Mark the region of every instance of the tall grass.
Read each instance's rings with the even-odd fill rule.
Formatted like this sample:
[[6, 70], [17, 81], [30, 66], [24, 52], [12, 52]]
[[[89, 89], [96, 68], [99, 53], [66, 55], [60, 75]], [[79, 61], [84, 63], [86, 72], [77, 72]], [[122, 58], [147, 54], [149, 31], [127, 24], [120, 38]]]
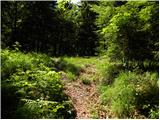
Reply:
[[157, 113], [158, 99], [158, 85], [157, 80], [158, 82], [158, 77], [156, 73], [151, 73], [147, 72], [142, 74], [138, 74], [134, 72], [120, 72], [116, 78], [115, 77], [114, 82], [113, 84], [106, 87], [103, 87], [101, 90], [101, 98], [102, 104], [107, 105], [109, 105], [115, 117], [122, 118], [136, 118], [135, 113], [139, 112], [138, 113], [138, 118], [154, 118], [158, 118], [158, 114], [152, 111], [156, 111]]

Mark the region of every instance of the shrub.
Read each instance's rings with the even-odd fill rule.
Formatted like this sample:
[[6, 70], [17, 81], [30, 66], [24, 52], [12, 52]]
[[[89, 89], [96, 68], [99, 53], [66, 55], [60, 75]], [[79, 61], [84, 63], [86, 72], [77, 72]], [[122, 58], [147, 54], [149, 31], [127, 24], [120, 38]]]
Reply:
[[29, 56], [25, 56], [25, 55], [19, 52], [15, 53], [17, 52], [6, 50], [2, 50], [1, 56], [2, 58], [2, 73], [1, 71], [2, 75], [2, 80], [6, 79], [7, 77], [15, 72], [16, 72], [17, 69], [20, 68], [23, 70], [30, 69], [33, 67], [31, 63], [31, 60]]
[[62, 96], [63, 86], [60, 81], [60, 77], [59, 74], [54, 71], [33, 71], [27, 70], [26, 72], [20, 71], [12, 75], [9, 79], [2, 83], [3, 85], [8, 84], [13, 87], [16, 88], [17, 88], [16, 94], [21, 97], [26, 98], [33, 99], [37, 99], [40, 97], [42, 97], [46, 99], [53, 100], [61, 100], [63, 95]]
[[48, 118], [46, 119], [59, 118], [63, 119], [66, 118], [74, 118], [76, 114], [73, 112], [76, 112], [72, 110], [73, 106], [72, 108], [71, 103], [67, 102], [60, 103], [53, 101], [47, 101], [40, 99], [35, 100], [25, 99], [21, 99], [19, 106], [19, 107], [16, 112], [16, 114], [17, 118], [21, 118], [25, 119], [24, 118], [36, 119], [40, 118], [38, 119], [44, 119]]
[[151, 73], [147, 72], [142, 74], [138, 74], [133, 72], [122, 72], [117, 76], [119, 77], [115, 78], [114, 82], [112, 85], [104, 87], [101, 88], [101, 98], [102, 104], [107, 105], [109, 105], [114, 115], [120, 118], [134, 118], [134, 114], [138, 109], [139, 113], [139, 117], [141, 117], [143, 115], [148, 118], [158, 118], [158, 93], [158, 82], [157, 84], [158, 79], [158, 75], [155, 73]]
[[158, 118], [157, 114], [156, 114], [158, 110], [159, 103], [158, 98], [159, 100], [159, 94], [158, 77], [158, 73], [154, 73], [146, 72], [140, 76], [140, 80], [137, 83], [136, 91], [137, 93], [137, 105], [141, 113], [142, 114], [149, 118], [153, 118], [153, 116], [157, 118]]
[[71, 72], [68, 71], [66, 74], [67, 78], [72, 81], [74, 81], [76, 79], [76, 75]]
[[2, 80], [6, 80], [8, 77], [14, 73], [19, 69], [23, 70], [24, 71], [33, 69], [44, 70], [45, 67], [53, 67], [53, 65], [52, 61], [48, 56], [43, 54], [39, 54], [33, 53], [25, 54], [19, 51], [14, 51], [13, 49], [13, 51], [5, 49], [1, 51], [1, 62], [3, 63], [1, 67], [1, 70]]
[[159, 117], [159, 111], [158, 106], [154, 107], [156, 108], [150, 109], [149, 116], [149, 118], [154, 119], [158, 119]]
[[77, 66], [71, 63], [70, 63], [63, 58], [61, 58], [56, 61], [55, 62], [55, 66], [59, 72], [60, 71], [70, 72], [75, 75], [79, 75], [80, 69], [81, 68]]
[[108, 88], [101, 96], [102, 102], [103, 104], [107, 104], [109, 103], [113, 112], [115, 113], [115, 116], [117, 116], [121, 118], [123, 118], [127, 116], [129, 116], [129, 115], [133, 110], [135, 102], [134, 95], [135, 97], [135, 91], [133, 86], [129, 84], [129, 83], [135, 79], [135, 74], [127, 73], [120, 73], [118, 77], [116, 78], [114, 83], [113, 86], [109, 87]]
[[[22, 99], [22, 98], [34, 100], [42, 98], [42, 99], [51, 101], [55, 101], [60, 102], [59, 104], [63, 103], [62, 102], [67, 100], [68, 98], [63, 92], [63, 86], [60, 80], [59, 81], [60, 77], [59, 74], [53, 71], [33, 71], [27, 70], [26, 72], [20, 71], [16, 73], [13, 74], [10, 78], [5, 81], [2, 81], [2, 97], [6, 99], [7, 99], [7, 103], [13, 103], [9, 105], [14, 107], [13, 108], [19, 107], [17, 105], [20, 99]], [[5, 102], [3, 98], [2, 100], [2, 103], [6, 103], [6, 100]], [[8, 108], [9, 113], [11, 113], [12, 110]], [[16, 102], [13, 102], [14, 101]]]
[[108, 85], [113, 83], [114, 81], [114, 77], [115, 79], [118, 74], [119, 73], [125, 68], [121, 65], [123, 64], [112, 63], [114, 64], [109, 64], [108, 67], [107, 65], [105, 70], [104, 68], [103, 75], [102, 84]]
[[1, 84], [2, 98], [2, 118], [71, 118], [75, 117], [75, 111], [71, 111], [73, 108], [70, 103], [67, 102], [68, 98], [63, 91], [63, 85], [60, 80], [60, 73], [53, 71], [52, 68], [48, 68], [52, 66], [53, 66], [51, 62], [53, 61], [47, 56], [42, 54], [37, 54], [33, 53], [25, 54], [18, 51], [14, 51], [4, 50], [2, 53], [2, 58], [3, 62], [2, 69], [2, 80]]
[[82, 83], [86, 85], [90, 85], [91, 83], [91, 81], [87, 79], [83, 79], [82, 82]]

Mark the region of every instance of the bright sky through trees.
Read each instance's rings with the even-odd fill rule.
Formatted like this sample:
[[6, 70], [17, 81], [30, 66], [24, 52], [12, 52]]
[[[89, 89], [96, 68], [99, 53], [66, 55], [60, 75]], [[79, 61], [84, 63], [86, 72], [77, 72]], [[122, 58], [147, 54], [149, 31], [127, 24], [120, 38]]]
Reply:
[[74, 3], [77, 3], [81, 1], [79, 0], [70, 0]]

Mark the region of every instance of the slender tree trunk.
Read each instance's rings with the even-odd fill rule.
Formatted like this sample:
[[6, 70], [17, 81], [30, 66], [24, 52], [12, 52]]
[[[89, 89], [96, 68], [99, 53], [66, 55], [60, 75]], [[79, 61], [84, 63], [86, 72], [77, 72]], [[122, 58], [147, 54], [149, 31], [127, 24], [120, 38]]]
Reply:
[[14, 42], [16, 41], [16, 37], [17, 33], [16, 34], [17, 30], [17, 2], [14, 1], [13, 6], [14, 11], [13, 9], [14, 12], [13, 14], [14, 14], [13, 20], [12, 31], [12, 40], [13, 42], [11, 42], [11, 46], [13, 43]]

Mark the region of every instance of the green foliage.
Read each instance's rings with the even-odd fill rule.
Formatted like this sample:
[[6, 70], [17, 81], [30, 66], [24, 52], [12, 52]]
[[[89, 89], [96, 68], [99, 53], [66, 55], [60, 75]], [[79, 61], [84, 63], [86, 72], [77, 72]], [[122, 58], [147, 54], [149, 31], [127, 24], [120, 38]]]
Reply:
[[[56, 1], [50, 1], [36, 2], [32, 1], [28, 2], [18, 1], [2, 1], [2, 42], [3, 48], [8, 47], [13, 47], [12, 45], [17, 41], [22, 45], [21, 49], [27, 51], [33, 51], [46, 53], [50, 55], [82, 55], [80, 56], [89, 55], [95, 55], [95, 49], [97, 46], [97, 40], [98, 42], [97, 36], [94, 32], [97, 28], [94, 22], [96, 18], [96, 14], [91, 10], [90, 11], [91, 6], [90, 5], [92, 2], [83, 1], [80, 3], [81, 7], [75, 4], [73, 4], [71, 0], [60, 0]], [[86, 45], [86, 47], [83, 46]]]
[[17, 116], [17, 118], [22, 118], [39, 119], [37, 118], [42, 119], [47, 119], [51, 118], [50, 119], [54, 118], [56, 119], [60, 118], [58, 119], [71, 118], [75, 116], [73, 114], [72, 116], [72, 112], [71, 109], [73, 107], [69, 105], [71, 104], [66, 102], [60, 103], [52, 101], [47, 101], [39, 99], [35, 100], [25, 99], [21, 99], [19, 106], [19, 107], [16, 112]]
[[1, 73], [2, 75], [2, 80], [4, 80], [10, 76], [8, 75], [11, 75], [19, 69], [24, 71], [34, 69], [42, 70], [49, 69], [46, 67], [53, 67], [52, 60], [47, 56], [43, 54], [30, 53], [26, 55], [16, 50], [17, 51], [11, 51], [7, 49], [1, 51], [1, 60], [3, 64], [2, 65]]
[[[157, 112], [159, 108], [159, 102], [158, 100], [159, 96], [159, 92], [158, 77], [158, 73], [153, 73], [147, 72], [145, 73], [141, 76], [140, 75], [140, 79], [137, 83], [137, 90], [136, 88], [137, 96], [137, 106], [139, 106], [142, 113], [143, 114], [148, 117], [152, 117], [155, 116], [155, 118], [158, 118], [156, 110]], [[156, 111], [152, 113], [151, 111]]]
[[149, 118], [154, 119], [158, 119], [159, 117], [159, 110], [158, 106], [155, 108], [150, 110], [149, 114]]
[[10, 74], [14, 74], [12, 73], [16, 72], [17, 69], [20, 68], [25, 71], [27, 69], [31, 69], [32, 67], [31, 60], [29, 56], [25, 56], [25, 55], [19, 52], [17, 53], [13, 51], [6, 50], [2, 50], [1, 54], [2, 58], [2, 64], [3, 62], [2, 67], [2, 73], [1, 71], [2, 75], [2, 80], [6, 77], [10, 76], [8, 75]]
[[2, 50], [2, 59], [4, 64], [2, 66], [2, 83], [1, 81], [2, 89], [2, 116], [4, 118], [58, 118], [71, 118], [75, 117], [75, 115], [74, 111], [69, 111], [74, 107], [69, 104], [72, 104], [67, 102], [68, 98], [63, 91], [63, 85], [60, 80], [60, 74], [57, 72], [53, 71], [50, 67], [54, 66], [51, 59], [48, 56], [40, 54], [36, 54], [32, 53], [26, 54], [16, 51]]
[[98, 45], [98, 41], [97, 34], [94, 32], [97, 30], [97, 26], [95, 25], [96, 13], [93, 11], [91, 9], [92, 4], [96, 4], [96, 1], [91, 1], [93, 2], [87, 1], [81, 1], [81, 7], [79, 9], [80, 13], [79, 22], [78, 30], [79, 28], [77, 35], [78, 39], [77, 44], [77, 49], [80, 56], [91, 56], [95, 55], [96, 52], [95, 49]]
[[63, 87], [60, 81], [60, 77], [59, 74], [53, 71], [33, 71], [27, 70], [26, 72], [22, 71], [20, 71], [14, 74], [8, 79], [5, 81], [1, 83], [3, 84], [1, 85], [6, 86], [4, 85], [10, 83], [10, 87], [14, 87], [17, 89], [16, 94], [21, 97], [23, 98], [36, 99], [40, 98], [41, 97], [45, 99], [58, 101], [62, 100], [63, 96], [62, 92], [63, 88]]
[[85, 65], [90, 64], [94, 64], [96, 60], [96, 57], [88, 57], [90, 58], [86, 57], [64, 57], [64, 60], [69, 63], [74, 64], [76, 67], [81, 68], [85, 67]]
[[113, 83], [114, 81], [114, 77], [115, 79], [117, 75], [123, 70], [124, 70], [124, 69], [123, 65], [119, 63], [120, 64], [116, 63], [111, 63], [113, 64], [108, 64], [103, 71], [102, 75], [103, 73], [103, 78], [101, 82], [102, 84], [109, 85]]
[[99, 116], [97, 110], [93, 108], [91, 112], [91, 116], [92, 114], [91, 118], [94, 119], [99, 119]]
[[112, 85], [101, 88], [100, 86], [102, 104], [109, 105], [114, 115], [120, 118], [134, 118], [135, 116], [134, 114], [135, 110], [139, 110], [140, 111], [139, 118], [141, 118], [140, 115], [144, 115], [147, 117], [153, 117], [157, 118], [157, 112], [156, 112], [158, 109], [158, 82], [157, 84], [158, 77], [156, 73], [151, 73], [147, 72], [141, 75], [142, 74], [137, 74], [133, 72], [123, 72], [119, 74], [117, 78], [114, 79], [114, 83]]
[[3, 28], [2, 33], [2, 48], [4, 48], [8, 46], [10, 46], [10, 47], [17, 41], [16, 39], [18, 31], [18, 29], [21, 29], [21, 23], [25, 17], [23, 15], [24, 11], [23, 13], [22, 10], [25, 11], [24, 4], [26, 4], [20, 1], [19, 2], [9, 1], [5, 1], [7, 2], [2, 2], [2, 17], [3, 15], [2, 20], [2, 30]]
[[19, 43], [19, 42], [16, 41], [13, 45], [13, 46], [16, 52], [17, 51], [18, 51], [21, 46]]
[[78, 75], [80, 71], [80, 67], [75, 65], [75, 64], [72, 63], [67, 61], [65, 58], [61, 58], [56, 61], [55, 62], [55, 66], [58, 70], [65, 71], [65, 72], [70, 74], [71, 73], [75, 75]]
[[135, 102], [134, 95], [135, 97], [135, 91], [133, 85], [129, 84], [129, 83], [135, 79], [135, 74], [129, 74], [131, 73], [124, 74], [126, 73], [121, 73], [115, 80], [115, 81], [112, 87], [110, 87], [103, 93], [101, 97], [103, 104], [108, 104], [108, 102], [111, 106], [112, 111], [114, 112], [115, 116], [117, 116], [121, 118], [125, 118], [125, 117], [129, 116], [129, 115], [133, 110]]
[[[99, 35], [100, 39], [99, 43], [100, 45], [99, 49], [102, 54], [107, 54], [108, 57], [112, 60], [121, 60], [122, 62], [128, 66], [128, 61], [130, 60], [131, 61], [135, 60], [139, 62], [140, 62], [144, 60], [157, 61], [158, 64], [157, 58], [154, 57], [158, 51], [158, 46], [156, 45], [158, 42], [158, 27], [156, 27], [156, 25], [158, 26], [158, 20], [156, 16], [158, 17], [158, 2], [143, 1], [139, 2], [127, 1], [121, 1], [105, 2], [103, 1], [96, 5], [94, 5], [92, 9], [99, 14], [97, 18], [96, 22], [99, 26], [99, 30], [97, 32]], [[100, 10], [102, 6], [103, 10]], [[103, 21], [107, 21], [106, 23]]]
[[76, 79], [76, 75], [71, 72], [67, 72], [66, 75], [69, 80], [74, 81]]
[[[30, 118], [72, 118], [72, 112], [66, 112], [72, 108], [66, 101], [68, 99], [63, 92], [63, 85], [60, 81], [60, 75], [57, 71], [64, 71], [68, 79], [73, 80], [83, 72], [83, 68], [86, 68], [90, 64], [95, 65], [97, 69], [96, 74], [90, 77], [86, 76], [80, 78], [84, 84], [90, 84], [91, 80], [96, 81], [101, 81], [100, 91], [101, 93], [101, 99], [103, 104], [110, 107], [115, 116], [121, 118], [134, 118], [137, 111], [140, 119], [140, 115], [144, 116], [147, 118], [158, 118], [158, 95], [159, 89], [157, 81], [158, 80], [159, 56], [159, 26], [159, 2], [155, 1], [145, 1], [147, 0], [132, 2], [134, 1], [97, 1], [93, 2], [87, 1], [82, 1], [77, 4], [72, 4], [70, 0], [58, 0], [58, 2], [38, 2], [6, 1], [2, 1], [2, 48], [14, 48], [14, 50], [3, 49], [1, 52], [2, 67], [1, 65], [2, 87], [2, 117], [5, 118]], [[96, 58], [78, 57], [62, 57], [56, 61], [44, 54], [39, 53], [40, 52], [58, 56], [64, 55], [75, 56], [80, 56], [103, 55], [103, 57]], [[18, 50], [29, 51], [36, 51], [37, 53], [23, 53]], [[92, 113], [97, 117], [96, 113]]]
[[81, 80], [83, 84], [88, 85], [92, 84], [91, 83], [91, 79], [90, 81], [88, 78], [82, 76], [80, 79]]

